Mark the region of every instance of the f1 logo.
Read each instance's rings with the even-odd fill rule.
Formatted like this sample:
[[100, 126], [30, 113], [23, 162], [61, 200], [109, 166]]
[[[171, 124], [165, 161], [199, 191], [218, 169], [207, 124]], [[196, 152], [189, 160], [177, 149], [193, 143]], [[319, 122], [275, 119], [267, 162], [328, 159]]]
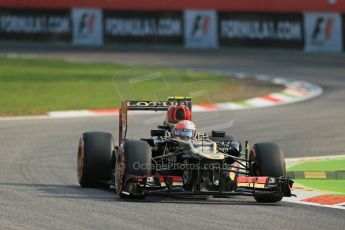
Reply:
[[191, 36], [194, 37], [196, 37], [198, 34], [199, 36], [201, 35], [205, 37], [208, 36], [210, 23], [210, 16], [206, 15], [198, 14], [195, 18], [193, 23], [193, 27], [191, 32]]
[[73, 8], [71, 13], [73, 29], [73, 44], [82, 45], [101, 45], [103, 42], [103, 30], [102, 19], [103, 17], [101, 9], [87, 8]]
[[315, 24], [313, 30], [312, 37], [313, 41], [320, 41], [327, 40], [331, 39], [334, 26], [334, 20], [332, 17], [328, 17], [326, 18], [321, 16], [316, 19]]
[[342, 23], [342, 19], [340, 13], [314, 13], [308, 12], [304, 14], [304, 22], [305, 44], [305, 51], [310, 52], [341, 52], [343, 48]]
[[185, 31], [184, 35], [185, 41], [185, 47], [190, 48], [214, 48], [218, 47], [218, 36], [217, 17], [217, 13], [213, 10], [184, 10], [184, 23]]
[[79, 22], [78, 29], [78, 36], [83, 38], [88, 37], [89, 34], [94, 30], [95, 26], [96, 17], [95, 13], [91, 13], [85, 12], [81, 15]]

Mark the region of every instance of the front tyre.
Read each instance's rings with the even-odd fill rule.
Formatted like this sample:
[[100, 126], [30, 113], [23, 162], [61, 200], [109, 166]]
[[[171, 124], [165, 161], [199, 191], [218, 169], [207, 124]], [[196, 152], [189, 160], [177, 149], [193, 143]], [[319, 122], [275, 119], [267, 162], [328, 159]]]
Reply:
[[[250, 152], [250, 161], [252, 162], [250, 170], [250, 176], [259, 176], [278, 177], [285, 176], [286, 173], [284, 156], [278, 145], [274, 143], [259, 143], [254, 145]], [[262, 203], [273, 203], [281, 201], [283, 197], [283, 194], [273, 194], [275, 195], [269, 194], [271, 195], [254, 195], [255, 201]]]
[[145, 189], [143, 185], [136, 179], [145, 177], [151, 174], [151, 162], [152, 154], [151, 149], [148, 143], [144, 141], [138, 140], [125, 140], [120, 149], [119, 153], [116, 157], [115, 170], [115, 187], [118, 194], [122, 199], [131, 198], [145, 198]]
[[83, 133], [80, 139], [78, 147], [77, 162], [77, 172], [79, 184], [83, 187], [109, 187], [110, 183], [112, 179], [112, 167], [114, 147], [114, 141], [112, 136], [110, 133], [100, 132], [87, 132]]

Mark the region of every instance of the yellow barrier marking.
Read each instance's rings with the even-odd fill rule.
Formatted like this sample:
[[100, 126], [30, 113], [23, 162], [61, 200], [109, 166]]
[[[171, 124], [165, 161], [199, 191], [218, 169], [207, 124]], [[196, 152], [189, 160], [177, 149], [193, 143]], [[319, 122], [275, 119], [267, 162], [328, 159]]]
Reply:
[[320, 178], [325, 179], [326, 177], [326, 172], [304, 172], [304, 177], [307, 178]]

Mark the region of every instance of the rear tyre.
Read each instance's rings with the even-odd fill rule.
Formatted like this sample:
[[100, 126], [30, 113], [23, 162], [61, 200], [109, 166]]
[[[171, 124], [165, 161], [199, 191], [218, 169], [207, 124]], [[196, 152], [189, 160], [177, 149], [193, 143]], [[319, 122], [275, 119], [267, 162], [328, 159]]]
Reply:
[[129, 178], [143, 177], [151, 174], [151, 160], [152, 154], [151, 149], [148, 143], [144, 141], [138, 140], [126, 140], [123, 144], [123, 150], [119, 152], [116, 158], [115, 169], [115, 184], [116, 190], [120, 198], [124, 199], [129, 198], [145, 198], [144, 189], [136, 180], [131, 181]]
[[[284, 156], [278, 145], [274, 143], [261, 143], [259, 144], [255, 144], [252, 149], [250, 153], [250, 161], [253, 162], [250, 171], [250, 176], [259, 176], [278, 177], [285, 176], [286, 172], [285, 165]], [[274, 195], [258, 195], [254, 197], [257, 202], [264, 203], [273, 203], [281, 201], [283, 197], [283, 194], [276, 194]]]
[[112, 136], [110, 133], [100, 132], [89, 132], [83, 133], [79, 142], [77, 158], [77, 171], [79, 184], [83, 187], [109, 187], [112, 179], [112, 167], [114, 147], [114, 141]]

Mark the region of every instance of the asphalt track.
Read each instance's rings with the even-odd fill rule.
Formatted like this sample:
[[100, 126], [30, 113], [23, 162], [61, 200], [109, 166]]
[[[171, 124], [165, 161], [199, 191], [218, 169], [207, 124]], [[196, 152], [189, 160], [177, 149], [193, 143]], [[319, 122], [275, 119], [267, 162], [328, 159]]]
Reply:
[[[345, 225], [344, 210], [315, 207], [284, 202], [272, 205], [259, 205], [250, 198], [241, 198], [196, 200], [172, 199], [154, 197], [142, 202], [128, 202], [119, 200], [112, 190], [81, 189], [78, 185], [76, 177], [76, 149], [79, 136], [83, 131], [98, 130], [111, 132], [117, 137], [117, 119], [113, 117], [10, 121], [0, 121], [0, 229], [233, 229], [343, 229]], [[149, 64], [164, 63], [173, 67], [200, 67], [213, 69], [265, 74], [309, 81], [323, 86], [325, 91], [322, 96], [305, 102], [278, 107], [242, 111], [222, 112], [212, 115], [205, 113], [194, 114], [194, 119], [199, 127], [210, 127], [230, 123], [233, 127], [225, 129], [242, 140], [248, 139], [252, 142], [271, 141], [277, 142], [285, 151], [286, 157], [295, 157], [344, 154], [345, 142], [345, 101], [345, 55], [327, 55], [305, 54], [295, 51], [233, 50], [208, 52], [158, 51], [91, 51], [79, 50], [69, 51], [61, 49], [47, 51], [43, 49], [18, 49], [2, 47], [3, 52], [13, 52], [32, 53], [43, 56], [66, 57], [83, 61], [95, 60], [136, 64]], [[129, 136], [133, 137], [146, 136], [156, 120], [151, 115], [133, 116], [131, 122]], [[143, 126], [137, 123], [142, 120], [146, 121]]]

